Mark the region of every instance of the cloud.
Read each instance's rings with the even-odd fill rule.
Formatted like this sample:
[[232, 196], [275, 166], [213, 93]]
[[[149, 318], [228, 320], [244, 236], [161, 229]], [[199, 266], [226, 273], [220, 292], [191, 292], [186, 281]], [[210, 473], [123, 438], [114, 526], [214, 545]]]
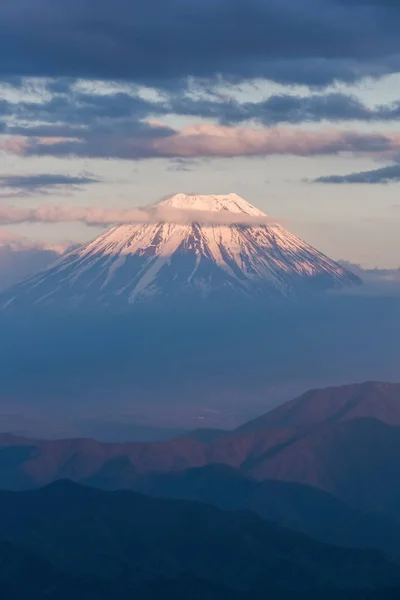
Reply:
[[[0, 188], [9, 188], [17, 190], [17, 194], [27, 195], [33, 193], [43, 192], [49, 190], [59, 189], [61, 187], [65, 187], [86, 185], [100, 182], [101, 180], [89, 175], [82, 175], [74, 176], [59, 174], [35, 174], [33, 175], [6, 175], [0, 176]], [[7, 197], [7, 194], [0, 194], [1, 197]]]
[[[261, 102], [238, 102], [212, 90], [207, 97], [197, 98], [187, 92], [169, 90], [154, 96], [140, 97], [137, 89], [131, 86], [130, 92], [94, 93], [83, 91], [74, 80], [63, 80], [59, 86], [53, 85], [51, 98], [42, 102], [22, 101], [5, 103], [3, 110], [7, 116], [6, 132], [10, 137], [0, 139], [0, 149], [22, 155], [128, 159], [135, 160], [152, 158], [190, 159], [207, 157], [262, 156], [273, 154], [292, 154], [304, 156], [315, 154], [333, 154], [344, 151], [377, 153], [388, 152], [392, 147], [393, 134], [366, 134], [348, 131], [338, 132], [333, 130], [314, 132], [274, 126], [280, 123], [298, 124], [326, 121], [390, 121], [400, 118], [400, 102], [369, 108], [353, 96], [340, 93], [315, 94], [300, 96], [285, 94], [273, 95]], [[171, 114], [212, 119], [218, 123], [187, 126], [179, 131], [155, 119]], [[263, 129], [247, 123], [254, 121], [267, 127]], [[51, 83], [46, 81], [47, 93]]]
[[70, 125], [88, 125], [96, 122], [100, 119], [125, 119], [134, 117], [138, 119], [148, 114], [156, 103], [143, 99], [137, 95], [120, 92], [103, 94], [95, 93], [88, 93], [75, 90], [66, 83], [64, 87], [61, 85], [57, 86], [57, 80], [53, 80], [53, 85], [47, 82], [47, 92], [52, 92], [53, 96], [49, 100], [41, 102], [35, 101], [3, 102], [2, 115], [12, 115], [17, 118], [21, 119], [39, 121], [64, 122]]
[[[375, 295], [379, 296], [384, 295], [400, 295], [400, 267], [396, 269], [365, 269], [357, 264], [342, 260], [338, 262], [346, 268], [350, 270], [361, 278], [364, 284], [362, 287], [362, 295]], [[347, 290], [347, 293], [358, 293], [358, 290]]]
[[363, 121], [382, 121], [395, 120], [400, 117], [400, 102], [370, 108], [352, 95], [340, 93], [326, 93], [301, 96], [292, 94], [275, 94], [263, 101], [255, 102], [239, 102], [235, 100], [218, 97], [210, 99], [195, 99], [183, 94], [172, 94], [163, 102], [154, 102], [148, 106], [148, 111], [163, 114], [174, 113], [179, 115], [194, 116], [217, 119], [222, 124], [238, 123], [250, 120], [254, 120], [265, 125], [275, 125], [281, 123], [289, 123], [293, 124], [325, 121], [340, 122], [352, 120]]
[[75, 243], [66, 240], [58, 242], [51, 242], [40, 240], [36, 240], [23, 236], [4, 228], [0, 228], [0, 248], [7, 247], [13, 251], [34, 250], [40, 250], [52, 252], [58, 254], [62, 254], [68, 250]]
[[[13, 117], [13, 122], [7, 124], [6, 131], [11, 135], [79, 137], [83, 134], [113, 132], [121, 135], [144, 134], [151, 136], [155, 130], [144, 120], [150, 117], [173, 114], [205, 118], [217, 120], [221, 124], [234, 124], [252, 120], [265, 125], [275, 125], [281, 123], [299, 124], [297, 123], [326, 121], [339, 122], [352, 120], [365, 121], [387, 121], [400, 119], [400, 101], [371, 108], [352, 95], [340, 93], [313, 94], [309, 95], [279, 94], [272, 95], [265, 100], [257, 102], [241, 102], [214, 92], [207, 97], [199, 98], [191, 96], [188, 90], [172, 91], [154, 99], [142, 98], [137, 91], [109, 93], [91, 93], [83, 92], [66, 84], [58, 86], [54, 80], [54, 86], [46, 89], [64, 90], [46, 101], [40, 102], [25, 101], [15, 102], [0, 101], [0, 112], [5, 117]], [[166, 136], [171, 133], [170, 129], [164, 126]]]
[[56, 205], [45, 205], [31, 208], [0, 205], [0, 224], [5, 225], [27, 223], [43, 223], [82, 222], [89, 226], [105, 226], [127, 224], [169, 222], [185, 225], [195, 222], [211, 225], [215, 224], [224, 225], [238, 224], [247, 225], [272, 225], [277, 222], [266, 216], [254, 216], [241, 213], [234, 213], [226, 211], [220, 212], [174, 209], [155, 205], [141, 208], [125, 209], [118, 209], [87, 207], [71, 207]]
[[309, 85], [325, 85], [338, 80], [352, 82], [369, 75], [376, 76], [399, 70], [400, 43], [398, 33], [400, 25], [400, 8], [398, 3], [331, 0], [250, 0], [194, 0], [188, 3], [181, 0], [150, 0], [132, 3], [128, 0], [58, 0], [54, 2], [38, 0], [33, 4], [24, 0], [15, 0], [12, 4], [3, 2], [0, 6], [0, 55], [8, 58], [0, 63], [3, 75], [61, 76], [85, 78], [122, 79], [170, 87], [188, 76], [211, 78], [221, 75], [233, 82], [262, 77], [285, 83], [305, 83]]
[[311, 131], [287, 128], [271, 128], [265, 129], [243, 128], [206, 124], [200, 124], [186, 127], [167, 136], [156, 137], [156, 126], [152, 137], [122, 137], [111, 134], [95, 135], [77, 140], [69, 140], [45, 138], [25, 138], [24, 142], [16, 145], [17, 152], [29, 156], [112, 158], [132, 160], [159, 158], [189, 159], [211, 157], [264, 156], [286, 154], [304, 156], [337, 154], [341, 152], [351, 152], [363, 154], [391, 153], [400, 147], [400, 134], [395, 133], [379, 134], [368, 134], [330, 129], [317, 131]]
[[[300, 96], [285, 94], [273, 95], [263, 102], [238, 102], [213, 91], [207, 98], [196, 98], [187, 94], [169, 91], [151, 99], [138, 97], [138, 92], [96, 93], [83, 92], [68, 80], [55, 87], [56, 93], [48, 100], [41, 102], [35, 101], [3, 102], [3, 111], [6, 115], [5, 128], [8, 137], [0, 138], [0, 150], [23, 155], [133, 159], [160, 158], [191, 159], [199, 157], [262, 156], [273, 154], [300, 154], [335, 153], [343, 150], [378, 152], [387, 150], [388, 135], [349, 132], [322, 134], [327, 142], [327, 149], [322, 142], [320, 150], [311, 148], [316, 140], [312, 133], [274, 126], [280, 123], [298, 124], [307, 122], [388, 121], [400, 118], [400, 102], [369, 108], [353, 96], [335, 93]], [[196, 125], [177, 130], [155, 119], [172, 114], [201, 117], [215, 120], [218, 124]], [[330, 148], [326, 135], [335, 138], [341, 149]], [[248, 124], [253, 121], [268, 127], [264, 130]], [[240, 128], [235, 128], [239, 124], [246, 124]], [[355, 148], [359, 143], [363, 149]]]
[[385, 184], [400, 181], [400, 164], [397, 164], [373, 170], [352, 173], [344, 175], [333, 175], [320, 177], [313, 180], [314, 183], [335, 184]]
[[12, 75], [6, 76], [7, 75], [2, 75], [0, 79], [0, 84], [9, 86], [15, 88], [21, 88], [24, 86], [25, 78], [22, 76], [16, 76]]
[[23, 155], [27, 145], [26, 139], [22, 137], [18, 137], [14, 137], [6, 138], [0, 138], [0, 152], [3, 152]]
[[171, 159], [170, 164], [167, 170], [171, 172], [189, 172], [193, 170], [197, 166], [200, 161], [195, 159], [175, 158], [176, 159]]
[[12, 231], [0, 227], [0, 289], [4, 289], [33, 274], [36, 272], [49, 266], [53, 263], [65, 252], [73, 246], [71, 241], [50, 242], [35, 240], [19, 235]]

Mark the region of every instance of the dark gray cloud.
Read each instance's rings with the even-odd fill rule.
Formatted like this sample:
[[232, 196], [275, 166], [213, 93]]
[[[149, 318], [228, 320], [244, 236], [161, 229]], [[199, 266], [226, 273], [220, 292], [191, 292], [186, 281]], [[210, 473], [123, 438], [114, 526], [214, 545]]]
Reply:
[[51, 187], [58, 185], [78, 185], [94, 183], [98, 183], [100, 180], [96, 178], [87, 176], [72, 176], [60, 174], [39, 174], [35, 175], [14, 175], [0, 176], [0, 184], [9, 187], [24, 188]]
[[91, 94], [74, 91], [64, 79], [59, 89], [55, 84], [57, 91], [50, 100], [43, 102], [8, 102], [4, 101], [0, 103], [0, 113], [7, 122], [5, 132], [11, 135], [20, 135], [34, 137], [53, 137], [76, 138], [92, 135], [116, 135], [124, 137], [133, 136], [143, 138], [156, 136], [158, 137], [171, 135], [174, 131], [167, 126], [160, 126], [156, 129], [143, 120], [151, 114], [166, 114], [168, 108], [127, 93]]
[[400, 164], [397, 164], [373, 170], [352, 173], [344, 175], [335, 175], [320, 177], [313, 181], [317, 183], [332, 184], [385, 184], [400, 181]]
[[164, 105], [160, 105], [161, 110], [172, 112], [182, 115], [198, 116], [218, 119], [222, 123], [236, 123], [248, 120], [256, 120], [266, 125], [286, 123], [318, 122], [324, 120], [333, 121], [390, 119], [393, 112], [397, 117], [399, 113], [398, 105], [385, 107], [385, 112], [381, 109], [371, 110], [356, 98], [352, 96], [338, 93], [316, 94], [304, 97], [286, 94], [272, 95], [266, 101], [240, 103], [233, 100], [218, 101], [202, 100], [194, 100], [180, 95], [176, 95]]
[[[189, 95], [166, 93], [158, 100], [149, 100], [133, 94], [122, 92], [106, 94], [84, 93], [74, 90], [63, 80], [60, 90], [50, 100], [43, 102], [14, 102], [0, 101], [0, 112], [3, 116], [0, 130], [11, 135], [34, 137], [89, 138], [102, 136], [135, 137], [139, 139], [174, 135], [175, 131], [166, 125], [155, 127], [145, 119], [157, 118], [172, 114], [191, 117], [212, 119], [224, 125], [254, 121], [267, 126], [285, 123], [293, 124], [328, 121], [333, 122], [360, 121], [366, 122], [397, 120], [400, 116], [400, 102], [369, 108], [354, 96], [339, 93], [319, 94], [300, 96], [285, 94], [273, 95], [261, 102], [239, 102], [216, 95], [210, 98], [195, 99]], [[77, 142], [65, 141], [70, 145]]]
[[102, 137], [117, 137], [122, 138], [135, 137], [139, 139], [150, 139], [154, 137], [167, 137], [174, 134], [175, 130], [167, 126], [160, 126], [154, 127], [147, 123], [139, 121], [126, 119], [119, 119], [111, 120], [100, 120], [84, 125], [71, 125], [67, 123], [61, 124], [52, 123], [36, 125], [23, 125], [5, 126], [4, 133], [14, 135], [35, 138], [64, 138], [67, 143], [69, 138], [85, 139], [92, 138], [99, 139]]
[[60, 174], [36, 174], [32, 175], [6, 175], [0, 176], [0, 188], [10, 189], [14, 190], [10, 193], [6, 192], [0, 194], [1, 198], [17, 197], [22, 196], [39, 193], [43, 194], [47, 192], [62, 188], [77, 187], [90, 184], [99, 183], [101, 180], [91, 175], [86, 174], [75, 176]]
[[198, 161], [194, 159], [175, 158], [170, 161], [170, 164], [167, 170], [173, 172], [189, 172], [193, 170], [198, 165]]
[[[390, 135], [362, 134], [355, 132], [322, 132], [318, 140], [311, 132], [298, 132], [272, 127], [284, 123], [294, 125], [299, 123], [364, 121], [388, 121], [400, 117], [400, 103], [396, 103], [370, 108], [353, 96], [339, 93], [323, 93], [300, 96], [285, 94], [273, 95], [264, 101], [240, 103], [214, 91], [207, 97], [199, 98], [169, 90], [152, 99], [140, 97], [134, 88], [130, 91], [104, 94], [84, 92], [77, 87], [74, 80], [63, 79], [59, 87], [55, 86], [52, 98], [42, 102], [3, 102], [3, 111], [7, 125], [5, 132], [13, 136], [24, 136], [12, 146], [4, 141], [4, 149], [27, 155], [127, 159], [170, 158], [187, 159], [211, 157], [250, 156], [263, 156], [271, 154], [293, 154], [305, 156], [315, 154], [334, 154], [342, 151], [376, 153], [391, 151], [396, 148]], [[219, 124], [184, 129], [179, 131], [156, 120], [170, 114], [211, 119]], [[272, 128], [270, 130], [234, 129], [234, 125], [253, 122]]]
[[0, 116], [4, 117], [5, 116], [10, 114], [10, 103], [5, 100], [1, 98], [0, 99]]
[[64, 77], [57, 77], [59, 78], [54, 78], [46, 81], [46, 87], [48, 92], [52, 94], [66, 94], [70, 92], [72, 87], [78, 81], [74, 78]]
[[60, 76], [109, 79], [124, 79], [169, 87], [189, 76], [212, 78], [220, 74], [232, 81], [264, 77], [287, 83], [305, 83], [311, 85], [325, 85], [335, 80], [354, 81], [366, 75], [377, 76], [398, 70], [400, 49], [400, 3], [332, 0], [228, 0], [148, 0], [144, 3], [125, 0], [38, 0], [33, 3], [26, 0], [14, 0], [0, 4], [0, 73], [4, 76]]
[[64, 121], [75, 124], [90, 123], [97, 119], [136, 118], [147, 116], [153, 104], [136, 96], [120, 92], [112, 94], [91, 94], [71, 91], [67, 94], [56, 93], [47, 103], [31, 102], [9, 103], [7, 112], [21, 118], [50, 121]]
[[25, 80], [26, 79], [22, 76], [5, 75], [1, 75], [0, 79], [0, 83], [3, 84], [16, 88], [20, 88], [23, 87]]

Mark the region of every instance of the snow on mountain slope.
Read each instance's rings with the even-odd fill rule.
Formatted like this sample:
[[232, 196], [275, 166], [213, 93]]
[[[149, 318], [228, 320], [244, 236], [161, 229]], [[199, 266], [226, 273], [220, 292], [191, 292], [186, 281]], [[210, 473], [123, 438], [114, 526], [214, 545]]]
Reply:
[[175, 195], [169, 196], [155, 205], [162, 208], [165, 207], [186, 210], [198, 210], [215, 212], [226, 211], [258, 217], [267, 217], [264, 213], [233, 192], [227, 195], [193, 195], [180, 193]]
[[[206, 299], [221, 302], [250, 299], [264, 303], [285, 298], [299, 297], [321, 290], [359, 283], [358, 278], [277, 224], [268, 221], [268, 216], [235, 194], [221, 195], [196, 195], [176, 194], [150, 207], [164, 216], [161, 221], [117, 226], [60, 259], [55, 265], [12, 287], [0, 296], [0, 306], [8, 307], [40, 305], [57, 307], [100, 306], [118, 310], [146, 303], [176, 303], [194, 302]], [[176, 219], [177, 213], [184, 214], [185, 218]], [[174, 218], [168, 219], [168, 210]], [[204, 213], [204, 225], [200, 220]]]

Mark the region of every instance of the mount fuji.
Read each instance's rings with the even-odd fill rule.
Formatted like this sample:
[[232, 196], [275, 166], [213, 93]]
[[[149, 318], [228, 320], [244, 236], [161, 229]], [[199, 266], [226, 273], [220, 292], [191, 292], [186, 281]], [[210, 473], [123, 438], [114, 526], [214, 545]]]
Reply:
[[52, 266], [11, 287], [0, 295], [0, 306], [10, 308], [28, 307], [81, 308], [99, 307], [119, 311], [139, 306], [154, 305], [190, 306], [206, 301], [221, 304], [249, 301], [265, 304], [306, 297], [317, 292], [361, 283], [359, 278], [271, 220], [267, 215], [236, 194], [225, 195], [197, 195], [175, 194], [148, 208], [149, 219], [145, 222], [115, 226], [92, 241], [64, 255]]

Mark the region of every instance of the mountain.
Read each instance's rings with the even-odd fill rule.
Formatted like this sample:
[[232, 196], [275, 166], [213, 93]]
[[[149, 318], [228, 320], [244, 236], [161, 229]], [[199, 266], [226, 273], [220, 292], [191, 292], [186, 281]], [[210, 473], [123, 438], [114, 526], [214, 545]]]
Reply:
[[196, 431], [172, 440], [148, 443], [139, 442], [107, 444], [88, 439], [34, 440], [7, 434], [0, 434], [0, 488], [4, 490], [27, 490], [65, 479], [107, 490], [130, 489], [159, 496], [207, 502], [223, 509], [250, 509], [264, 518], [305, 533], [321, 541], [352, 547], [377, 547], [393, 560], [400, 561], [400, 487], [398, 475], [400, 456], [399, 396], [400, 384], [372, 383], [312, 391], [233, 431]]
[[331, 493], [346, 502], [364, 510], [383, 510], [399, 519], [400, 515], [400, 482], [397, 475], [400, 456], [400, 427], [392, 427], [374, 419], [357, 419], [357, 420], [334, 423], [318, 427], [302, 434], [295, 435], [282, 446], [268, 455], [258, 457], [247, 464], [247, 472], [258, 480], [275, 479], [309, 484]]
[[139, 442], [107, 444], [88, 439], [34, 440], [4, 434], [0, 435], [0, 488], [22, 490], [48, 484], [58, 479], [68, 478], [78, 482], [88, 482], [108, 488], [134, 488], [141, 477], [153, 473], [170, 473], [219, 464], [241, 470], [241, 474], [259, 481], [274, 480], [310, 485], [329, 493], [357, 509], [382, 511], [396, 518], [400, 517], [400, 487], [397, 472], [400, 457], [399, 384], [367, 383], [310, 392], [231, 432], [205, 431], [204, 436], [196, 432], [171, 440], [153, 443]]
[[0, 539], [39, 556], [60, 573], [83, 580], [103, 582], [106, 586], [115, 585], [116, 598], [118, 590], [164, 578], [174, 579], [186, 576], [236, 590], [311, 590], [364, 588], [371, 589], [400, 586], [400, 575], [397, 567], [384, 560], [377, 552], [340, 548], [320, 543], [304, 535], [268, 522], [249, 512], [222, 511], [206, 504], [154, 498], [131, 492], [105, 492], [62, 481], [45, 488], [29, 492], [0, 492]]
[[[186, 600], [190, 598], [194, 600], [264, 600], [265, 595], [264, 591], [241, 592], [187, 575], [175, 578], [159, 579], [136, 584], [125, 580], [108, 582], [96, 577], [83, 579], [60, 571], [38, 554], [28, 551], [23, 547], [0, 541], [0, 594], [2, 598], [9, 600], [67, 600], [119, 600], [152, 600], [156, 599], [169, 600]], [[397, 600], [399, 589], [364, 590], [324, 590], [324, 600]], [[320, 600], [321, 592], [317, 590], [294, 592], [278, 590], [274, 591], [268, 590], [268, 600]]]
[[400, 384], [385, 382], [367, 382], [358, 384], [354, 384], [310, 390], [298, 398], [292, 400], [238, 428], [243, 433], [273, 428], [307, 427], [313, 424], [347, 420], [359, 418], [374, 418], [391, 425], [400, 425]]
[[260, 303], [273, 303], [284, 298], [303, 297], [318, 291], [360, 283], [357, 277], [269, 219], [265, 214], [235, 194], [209, 196], [177, 194], [147, 208], [148, 222], [114, 227], [90, 242], [64, 256], [53, 266], [12, 287], [1, 295], [0, 304], [4, 307], [60, 306], [75, 307], [91, 307], [96, 306], [120, 310], [139, 305], [189, 305], [206, 300], [221, 305], [227, 302], [256, 301]]
[[[136, 478], [134, 486], [136, 490], [162, 497], [205, 502], [226, 510], [252, 510], [267, 520], [304, 533], [318, 540], [341, 546], [378, 549], [392, 560], [400, 563], [400, 521], [379, 511], [364, 511], [355, 509], [331, 495], [315, 487], [291, 482], [272, 480], [257, 481], [241, 471], [224, 465], [212, 464], [205, 467], [170, 473], [154, 473]], [[108, 487], [110, 482], [105, 473], [100, 473], [89, 483], [101, 487]]]

